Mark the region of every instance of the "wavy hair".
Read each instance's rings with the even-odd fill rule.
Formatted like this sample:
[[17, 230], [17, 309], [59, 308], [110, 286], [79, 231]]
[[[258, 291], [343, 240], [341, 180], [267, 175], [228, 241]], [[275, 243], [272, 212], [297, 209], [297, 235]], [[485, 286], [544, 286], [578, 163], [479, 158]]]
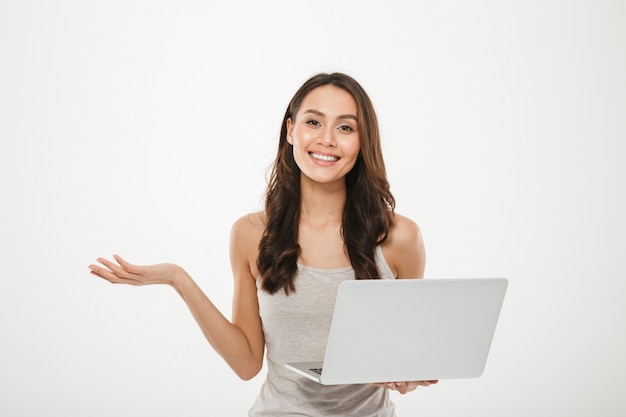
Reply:
[[263, 290], [273, 294], [282, 289], [288, 294], [296, 289], [294, 281], [300, 248], [297, 241], [300, 210], [300, 170], [293, 157], [293, 149], [287, 140], [287, 119], [294, 120], [304, 99], [309, 92], [321, 86], [332, 85], [340, 88], [351, 94], [357, 105], [358, 130], [360, 134], [361, 148], [355, 165], [345, 178], [346, 188], [346, 202], [343, 209], [341, 233], [349, 259], [357, 279], [376, 279], [381, 277], [375, 262], [375, 247], [386, 241], [393, 222], [395, 201], [390, 191], [383, 159], [377, 118], [372, 103], [362, 86], [350, 76], [340, 73], [321, 73], [312, 77], [301, 86], [289, 103], [282, 122], [278, 150], [269, 180], [265, 200], [266, 225], [260, 242], [257, 262]]

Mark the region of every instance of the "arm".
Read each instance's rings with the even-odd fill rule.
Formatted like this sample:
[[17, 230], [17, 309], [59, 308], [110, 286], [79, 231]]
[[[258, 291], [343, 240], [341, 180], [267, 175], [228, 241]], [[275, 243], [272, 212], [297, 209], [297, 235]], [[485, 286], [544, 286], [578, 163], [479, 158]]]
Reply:
[[250, 241], [239, 240], [250, 236], [250, 231], [243, 230], [242, 224], [239, 220], [233, 227], [231, 238], [231, 259], [234, 275], [233, 321], [231, 322], [219, 311], [190, 276], [181, 267], [171, 264], [162, 264], [147, 266], [138, 266], [130, 264], [118, 256], [114, 257], [117, 263], [100, 258], [97, 260], [101, 265], [89, 265], [90, 272], [113, 283], [122, 283], [133, 285], [166, 284], [172, 286], [179, 294], [185, 302], [209, 343], [224, 359], [240, 378], [248, 380], [255, 376], [262, 367], [264, 344], [261, 322], [258, 312], [258, 305], [255, 282], [249, 266], [249, 255]]
[[390, 267], [398, 279], [408, 279], [423, 278], [424, 274], [426, 256], [424, 244], [420, 228], [415, 222], [403, 216], [396, 214], [395, 219], [395, 223], [389, 234], [388, 239], [383, 246], [383, 251]]
[[[411, 220], [403, 216], [396, 214], [396, 221], [383, 248], [384, 253], [390, 267], [398, 279], [408, 279], [423, 278], [424, 274], [426, 257], [423, 239], [418, 225]], [[416, 389], [419, 386], [427, 386], [438, 383], [437, 379], [427, 381], [417, 381], [395, 382], [373, 384], [376, 386], [387, 389], [396, 390], [401, 394], [405, 394]]]

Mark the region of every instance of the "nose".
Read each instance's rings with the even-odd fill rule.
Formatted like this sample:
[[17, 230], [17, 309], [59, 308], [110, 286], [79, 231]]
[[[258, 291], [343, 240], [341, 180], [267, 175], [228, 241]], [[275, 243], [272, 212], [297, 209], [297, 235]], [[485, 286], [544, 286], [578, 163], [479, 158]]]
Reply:
[[320, 136], [318, 139], [318, 143], [326, 147], [333, 147], [336, 145], [335, 136], [335, 132], [332, 126], [328, 126], [330, 127], [325, 127], [321, 132]]

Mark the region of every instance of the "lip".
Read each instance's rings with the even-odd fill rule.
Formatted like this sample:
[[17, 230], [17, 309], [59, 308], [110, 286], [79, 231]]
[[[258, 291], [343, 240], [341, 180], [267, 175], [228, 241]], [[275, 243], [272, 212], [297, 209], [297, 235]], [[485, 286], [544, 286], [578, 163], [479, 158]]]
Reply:
[[342, 159], [338, 156], [332, 154], [321, 152], [309, 151], [308, 154], [314, 161], [321, 163], [334, 163]]

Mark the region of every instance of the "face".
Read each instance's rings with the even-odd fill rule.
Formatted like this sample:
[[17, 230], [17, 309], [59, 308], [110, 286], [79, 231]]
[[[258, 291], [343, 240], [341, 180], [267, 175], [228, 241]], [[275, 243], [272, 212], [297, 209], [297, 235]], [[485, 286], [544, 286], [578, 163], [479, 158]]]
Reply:
[[308, 93], [303, 100], [294, 120], [287, 120], [287, 126], [288, 142], [293, 146], [294, 158], [301, 171], [301, 180], [326, 184], [343, 182], [345, 176], [355, 165], [360, 149], [360, 138], [358, 129], [357, 110], [357, 105], [353, 97], [346, 91], [338, 87], [330, 85], [326, 85], [317, 88]]

